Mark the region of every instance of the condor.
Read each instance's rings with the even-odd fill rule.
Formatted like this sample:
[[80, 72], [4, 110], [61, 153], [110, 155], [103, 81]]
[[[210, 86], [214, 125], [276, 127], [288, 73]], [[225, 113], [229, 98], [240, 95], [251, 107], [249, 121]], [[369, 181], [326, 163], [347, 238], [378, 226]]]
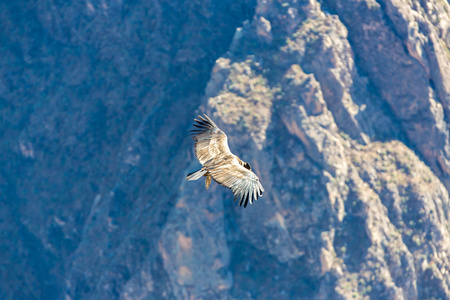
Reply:
[[246, 207], [249, 203], [251, 204], [263, 195], [264, 189], [258, 178], [251, 170], [250, 164], [242, 161], [239, 157], [231, 153], [228, 144], [226, 134], [221, 130], [217, 126], [207, 115], [197, 117], [200, 119], [194, 119], [195, 123], [193, 125], [195, 128], [191, 130], [192, 137], [195, 141], [194, 151], [196, 156], [203, 168], [187, 175], [187, 180], [196, 180], [204, 176], [206, 177], [205, 185], [208, 190], [211, 180], [211, 178], [219, 184], [232, 190], [235, 201], [239, 199], [239, 205]]

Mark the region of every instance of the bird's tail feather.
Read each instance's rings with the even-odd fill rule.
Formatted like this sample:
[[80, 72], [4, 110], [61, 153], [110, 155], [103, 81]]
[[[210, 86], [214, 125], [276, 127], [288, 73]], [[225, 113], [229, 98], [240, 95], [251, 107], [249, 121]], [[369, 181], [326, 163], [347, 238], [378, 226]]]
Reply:
[[187, 175], [186, 179], [189, 180], [197, 180], [203, 176], [207, 173], [207, 171], [203, 169], [201, 169], [199, 170], [194, 172]]

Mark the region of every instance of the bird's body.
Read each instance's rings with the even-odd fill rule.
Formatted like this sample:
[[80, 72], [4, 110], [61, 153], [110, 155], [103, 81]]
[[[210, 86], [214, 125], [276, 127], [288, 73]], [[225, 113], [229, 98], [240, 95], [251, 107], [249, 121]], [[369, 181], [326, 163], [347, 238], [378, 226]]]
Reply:
[[233, 192], [235, 200], [239, 200], [240, 205], [244, 204], [245, 208], [249, 202], [251, 204], [261, 196], [264, 190], [257, 176], [252, 172], [249, 164], [243, 161], [231, 152], [228, 146], [227, 137], [208, 116], [204, 115], [204, 117], [199, 116], [199, 120], [195, 118], [194, 128], [191, 132], [195, 142], [194, 148], [196, 157], [203, 167], [199, 170], [188, 175], [186, 180], [196, 180], [204, 176], [206, 177], [205, 186], [208, 189], [212, 179], [224, 187], [230, 188]]

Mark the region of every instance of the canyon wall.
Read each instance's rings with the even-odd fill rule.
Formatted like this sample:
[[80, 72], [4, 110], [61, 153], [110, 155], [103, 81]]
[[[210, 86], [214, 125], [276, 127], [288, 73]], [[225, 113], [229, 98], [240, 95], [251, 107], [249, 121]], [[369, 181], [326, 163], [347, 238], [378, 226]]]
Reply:
[[[43, 1], [31, 0], [0, 4], [0, 129], [0, 229], [1, 241], [0, 299], [446, 299], [450, 298], [450, 222], [449, 218], [450, 160], [449, 129], [450, 101], [450, 4], [441, 0], [316, 0], [166, 1]], [[205, 191], [203, 180], [187, 183], [185, 176], [199, 167], [188, 131], [195, 116], [205, 112], [226, 132], [231, 151], [253, 166], [267, 192], [258, 201], [245, 209], [234, 204], [232, 192], [214, 183]]]

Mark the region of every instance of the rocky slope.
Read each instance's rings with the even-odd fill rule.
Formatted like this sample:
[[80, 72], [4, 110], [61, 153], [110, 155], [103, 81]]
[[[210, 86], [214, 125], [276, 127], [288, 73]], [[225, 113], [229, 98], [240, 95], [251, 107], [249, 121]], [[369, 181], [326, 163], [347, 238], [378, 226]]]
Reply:
[[[437, 0], [353, 0], [164, 1], [91, 1], [82, 2], [26, 1], [0, 4], [2, 59], [0, 63], [0, 200], [1, 268], [0, 299], [384, 299], [448, 299], [450, 295], [450, 222], [449, 218], [450, 160], [449, 131], [450, 91], [450, 4]], [[207, 192], [202, 181], [186, 182], [184, 176], [198, 167], [187, 132], [196, 113], [208, 113], [227, 134], [231, 150], [253, 166], [267, 191], [262, 199], [244, 210], [233, 203], [231, 192], [213, 183]]]

